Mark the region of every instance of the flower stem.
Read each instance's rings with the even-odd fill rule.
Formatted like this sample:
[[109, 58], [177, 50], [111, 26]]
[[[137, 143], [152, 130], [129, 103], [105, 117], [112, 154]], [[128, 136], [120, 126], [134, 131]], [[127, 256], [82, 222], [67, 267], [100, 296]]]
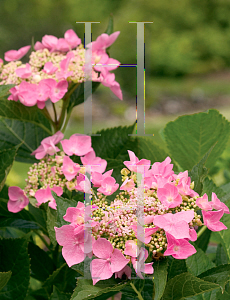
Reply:
[[54, 103], [52, 103], [54, 113], [55, 123], [57, 123], [57, 115], [56, 108]]
[[207, 228], [207, 226], [203, 226], [199, 231], [197, 235], [197, 239], [202, 235]]
[[45, 239], [39, 232], [38, 230], [34, 230], [36, 234], [37, 234], [40, 239], [49, 250], [50, 250], [50, 246], [49, 245]]
[[130, 284], [133, 289], [137, 294], [138, 299], [140, 300], [144, 300], [140, 292], [136, 289], [135, 285], [131, 282]]

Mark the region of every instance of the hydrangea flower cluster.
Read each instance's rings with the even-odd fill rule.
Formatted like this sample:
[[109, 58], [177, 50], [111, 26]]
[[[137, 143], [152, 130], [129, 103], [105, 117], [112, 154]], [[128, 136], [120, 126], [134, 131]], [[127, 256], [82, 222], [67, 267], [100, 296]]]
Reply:
[[[91, 203], [78, 202], [77, 207], [69, 207], [62, 219], [70, 223], [59, 228], [55, 227], [57, 241], [62, 247], [62, 253], [64, 258], [69, 266], [81, 263], [87, 256], [92, 258], [90, 266], [93, 283], [110, 278], [114, 273], [116, 278], [120, 278], [124, 275], [131, 279], [132, 268], [139, 277], [143, 279], [143, 274], [153, 274], [153, 261], [155, 257], [172, 255], [175, 259], [185, 259], [194, 254], [197, 250], [188, 242], [197, 240], [197, 229], [204, 224], [212, 231], [219, 231], [227, 228], [220, 220], [224, 213], [229, 213], [228, 207], [217, 198], [213, 192], [211, 202], [206, 194], [201, 197], [193, 190], [194, 186], [187, 171], [176, 174], [173, 170], [173, 165], [169, 156], [162, 162], [155, 162], [152, 166], [149, 160], [137, 158], [134, 152], [128, 151], [130, 161], [124, 161], [125, 168], [121, 169], [122, 183], [119, 192], [110, 203], [106, 197], [118, 190], [119, 185], [112, 176], [113, 169], [105, 172], [107, 163], [104, 159], [96, 156], [91, 144], [91, 137], [84, 135], [76, 134], [65, 140], [61, 131], [43, 140], [40, 146], [32, 154], [41, 161], [33, 165], [28, 173], [27, 185], [23, 191], [17, 187], [9, 187], [8, 209], [13, 212], [17, 212], [27, 205], [30, 197], [36, 199], [37, 207], [46, 201], [51, 208], [56, 209], [56, 203], [51, 193], [52, 189], [60, 197], [65, 190], [90, 193]], [[81, 157], [82, 166], [73, 161], [73, 155]], [[91, 173], [91, 183], [87, 176], [87, 173]], [[59, 142], [64, 151], [56, 146]], [[198, 213], [202, 211], [202, 216]]]
[[[116, 69], [120, 64], [120, 62], [108, 56], [105, 49], [110, 46], [116, 39], [120, 32], [115, 32], [110, 35], [103, 34], [90, 44], [89, 43], [87, 51], [81, 43], [81, 40], [72, 29], [65, 31], [64, 38], [60, 38], [50, 35], [46, 35], [42, 38], [42, 42], [36, 42], [33, 51], [31, 51], [29, 62], [24, 64], [19, 60], [30, 50], [31, 46], [27, 46], [23, 47], [18, 50], [11, 50], [6, 52], [4, 58], [8, 63], [4, 64], [0, 59], [0, 85], [15, 84], [15, 86], [9, 90], [11, 94], [7, 100], [19, 101], [26, 106], [32, 106], [36, 105], [42, 110], [45, 106], [45, 102], [49, 99], [54, 103], [60, 100], [74, 84], [81, 83], [87, 80], [91, 80], [96, 82], [100, 82], [111, 89], [111, 90], [118, 98], [122, 100], [122, 94], [119, 83], [115, 81], [115, 75], [109, 71]], [[92, 79], [87, 77], [85, 70], [85, 57], [89, 51], [91, 52], [92, 64]]]

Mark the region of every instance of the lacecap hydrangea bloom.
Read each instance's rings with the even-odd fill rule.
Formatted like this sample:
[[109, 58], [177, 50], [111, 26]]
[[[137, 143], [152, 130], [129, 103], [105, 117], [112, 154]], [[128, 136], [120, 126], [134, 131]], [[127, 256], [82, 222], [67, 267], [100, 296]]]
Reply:
[[[36, 42], [33, 49], [30, 54], [28, 63], [24, 64], [19, 60], [31, 50], [31, 46], [27, 46], [23, 47], [18, 50], [10, 50], [6, 52], [4, 58], [7, 63], [5, 65], [0, 58], [0, 85], [14, 84], [15, 86], [9, 90], [11, 94], [7, 100], [19, 101], [26, 106], [32, 106], [37, 105], [39, 109], [43, 109], [47, 100], [50, 99], [52, 103], [55, 103], [64, 97], [64, 96], [75, 84], [79, 84], [87, 80], [91, 80], [95, 82], [99, 82], [108, 87], [118, 98], [122, 100], [122, 94], [119, 83], [115, 81], [115, 76], [111, 71], [119, 67], [120, 62], [115, 59], [109, 57], [105, 50], [117, 39], [120, 32], [115, 32], [110, 35], [103, 34], [90, 44], [86, 50], [82, 44], [81, 40], [71, 28], [64, 33], [64, 38], [60, 38], [50, 35], [45, 35], [40, 42]], [[91, 56], [92, 70], [90, 78], [88, 78], [85, 69], [85, 57], [90, 50]]]
[[[154, 258], [172, 255], [175, 259], [186, 259], [197, 251], [189, 241], [197, 241], [197, 228], [205, 224], [211, 231], [219, 231], [227, 228], [220, 220], [224, 213], [229, 213], [228, 207], [217, 198], [214, 192], [210, 202], [206, 194], [200, 196], [193, 190], [194, 185], [186, 171], [175, 174], [169, 156], [162, 162], [156, 162], [152, 164], [149, 160], [137, 158], [134, 152], [128, 151], [130, 161], [124, 161], [125, 168], [121, 169], [122, 183], [121, 187], [112, 176], [113, 170], [106, 171], [107, 163], [104, 159], [97, 157], [92, 147], [90, 136], [76, 134], [65, 140], [60, 131], [51, 137], [44, 139], [39, 147], [32, 154], [41, 160], [29, 169], [25, 190], [15, 187], [9, 187], [9, 196], [8, 209], [13, 212], [19, 212], [32, 199], [33, 205], [39, 206], [46, 201], [52, 209], [56, 209], [56, 203], [51, 191], [60, 196], [67, 191], [84, 192], [90, 194], [91, 203], [87, 204], [79, 201], [76, 207], [68, 207], [63, 219], [70, 224], [59, 228], [55, 227], [57, 241], [62, 247], [62, 254], [69, 267], [82, 262], [87, 256], [92, 258], [90, 269], [94, 285], [100, 280], [104, 280], [114, 276], [120, 278], [125, 276], [129, 279], [134, 271], [138, 277], [143, 278], [143, 274], [154, 274], [153, 264]], [[74, 163], [74, 156], [79, 156], [82, 164]], [[117, 192], [113, 199], [110, 203], [106, 197], [111, 195]], [[87, 173], [91, 173], [91, 182], [88, 178]], [[61, 146], [55, 146], [60, 142]]]

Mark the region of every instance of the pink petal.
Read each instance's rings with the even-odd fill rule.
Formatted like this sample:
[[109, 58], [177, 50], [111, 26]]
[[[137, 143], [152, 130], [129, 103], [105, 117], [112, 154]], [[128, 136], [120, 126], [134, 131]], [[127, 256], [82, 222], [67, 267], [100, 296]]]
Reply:
[[129, 259], [126, 259], [119, 249], [117, 249], [115, 248], [112, 254], [111, 259], [111, 270], [113, 273], [121, 270], [129, 263]]
[[95, 259], [91, 261], [91, 265], [90, 266], [91, 270], [91, 274], [93, 281], [93, 285], [95, 285], [98, 281], [103, 280], [110, 278], [113, 274], [112, 270], [111, 272], [111, 267], [109, 261], [104, 260], [100, 259]]
[[27, 46], [23, 47], [18, 50], [10, 50], [6, 52], [5, 53], [4, 59], [7, 61], [13, 61], [21, 59], [29, 50], [31, 46]]
[[94, 255], [98, 257], [99, 258], [106, 259], [110, 258], [113, 251], [113, 247], [111, 243], [107, 240], [104, 238], [100, 238], [94, 243], [93, 247], [93, 251]]

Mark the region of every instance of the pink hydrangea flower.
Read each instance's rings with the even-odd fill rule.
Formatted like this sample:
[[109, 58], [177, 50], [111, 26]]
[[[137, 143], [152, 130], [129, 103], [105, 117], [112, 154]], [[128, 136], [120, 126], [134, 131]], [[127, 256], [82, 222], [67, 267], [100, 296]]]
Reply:
[[51, 78], [47, 79], [44, 79], [45, 82], [49, 87], [50, 88], [49, 95], [50, 100], [54, 103], [58, 102], [59, 100], [63, 98], [63, 97], [66, 93], [68, 89], [68, 83], [66, 80], [62, 80], [58, 82], [55, 80]]
[[224, 213], [224, 211], [225, 210], [221, 209], [217, 211], [207, 211], [202, 210], [203, 219], [204, 223], [207, 227], [209, 229], [212, 231], [219, 231], [227, 229], [227, 228], [223, 223], [219, 221], [222, 217]]
[[26, 63], [26, 66], [21, 68], [16, 69], [16, 71], [15, 71], [18, 77], [23, 78], [29, 78], [32, 74], [32, 72], [30, 64]]
[[190, 256], [196, 253], [196, 249], [185, 239], [176, 239], [171, 235], [168, 233], [166, 233], [167, 241], [167, 245], [168, 243], [167, 249], [164, 253], [164, 256], [167, 256], [172, 255], [174, 258], [179, 259], [186, 259]]
[[77, 183], [75, 187], [75, 189], [85, 193], [89, 193], [90, 194], [92, 193], [91, 188], [91, 183], [87, 176], [80, 173], [79, 174], [77, 177]]
[[129, 241], [126, 241], [125, 245], [125, 249], [124, 254], [127, 255], [131, 256], [132, 257], [136, 257], [138, 256], [140, 251], [139, 252], [139, 247], [137, 245], [137, 241], [131, 240], [127, 240]]
[[69, 181], [73, 179], [77, 174], [80, 170], [80, 165], [75, 163], [67, 156], [66, 155], [63, 159], [63, 162], [62, 171], [65, 176], [65, 178]]
[[180, 205], [182, 202], [182, 198], [178, 191], [177, 187], [173, 184], [167, 183], [162, 187], [164, 188], [158, 188], [157, 192], [157, 196], [158, 198], [161, 202], [167, 209], [169, 208], [173, 208]]
[[150, 160], [143, 159], [139, 160], [136, 156], [135, 153], [129, 150], [128, 149], [129, 158], [130, 156], [130, 161], [124, 161], [124, 165], [131, 171], [137, 172], [140, 173], [145, 173], [149, 168], [151, 163]]
[[24, 81], [22, 81], [19, 86], [18, 90], [17, 97], [22, 104], [26, 106], [32, 106], [36, 105], [37, 101], [37, 85]]
[[14, 186], [10, 187], [9, 186], [8, 192], [9, 200], [7, 204], [8, 210], [11, 212], [16, 213], [20, 211], [29, 204], [29, 200], [26, 196], [24, 192], [21, 188]]
[[190, 239], [189, 228], [188, 222], [189, 223], [190, 223], [194, 217], [194, 212], [195, 211], [192, 210], [188, 211], [182, 211], [174, 214], [170, 213], [169, 213], [162, 215], [156, 215], [154, 218], [154, 225], [164, 229], [166, 233], [168, 233], [177, 239], [182, 239], [186, 238]]
[[37, 199], [39, 205], [43, 203], [45, 203], [49, 201], [49, 207], [56, 209], [56, 202], [52, 195], [51, 190], [55, 192], [58, 196], [61, 196], [63, 192], [63, 189], [60, 187], [54, 187], [50, 188], [49, 186], [45, 189], [41, 189], [37, 190], [35, 194], [35, 198]]
[[82, 156], [87, 154], [88, 153], [94, 149], [91, 146], [91, 137], [89, 136], [84, 135], [80, 134], [73, 134], [69, 139], [69, 140], [66, 139], [61, 142], [63, 149], [66, 154], [70, 156], [74, 154], [78, 156]]
[[135, 183], [134, 183], [133, 179], [130, 179], [126, 178], [122, 185], [121, 184], [120, 190], [125, 190], [130, 191], [135, 187]]
[[110, 35], [104, 33], [97, 37], [96, 41], [94, 41], [90, 44], [87, 45], [87, 48], [90, 48], [91, 46], [92, 51], [103, 50], [104, 50], [113, 44], [117, 38], [120, 33], [118, 30], [117, 32], [115, 32]]
[[99, 187], [101, 186], [101, 182], [107, 177], [111, 177], [113, 170], [114, 169], [110, 170], [106, 172], [103, 174], [102, 174], [98, 172], [92, 172], [92, 182], [94, 186], [95, 187]]
[[83, 164], [86, 168], [86, 172], [90, 172], [89, 173], [93, 172], [97, 172], [102, 173], [105, 171], [107, 165], [107, 161], [103, 159], [99, 158], [101, 157], [96, 157], [94, 150], [92, 150], [84, 156], [80, 158]]
[[58, 67], [55, 67], [52, 62], [48, 62], [46, 63], [45, 64], [43, 69], [43, 73], [44, 72], [50, 75], [54, 74], [58, 69]]
[[136, 257], [131, 257], [131, 259], [132, 263], [137, 275], [142, 279], [144, 279], [143, 275], [141, 273], [149, 274], [153, 274], [154, 272], [154, 270], [152, 266], [153, 262], [151, 263], [144, 263], [145, 261], [148, 257], [148, 252], [145, 248], [141, 248], [138, 259], [134, 258]]
[[212, 210], [212, 207], [211, 202], [208, 201], [208, 197], [206, 193], [202, 196], [203, 197], [197, 198], [196, 203], [197, 206], [203, 210]]
[[11, 61], [20, 60], [29, 50], [31, 46], [25, 46], [23, 47], [18, 50], [10, 50], [6, 52], [5, 53], [4, 59], [7, 61]]
[[54, 228], [56, 232], [56, 239], [59, 245], [63, 246], [62, 250], [62, 254], [65, 260], [69, 267], [70, 267], [75, 264], [77, 264], [85, 260], [86, 255], [85, 251], [88, 252], [86, 251], [88, 244], [91, 248], [90, 240], [86, 241], [85, 242], [84, 235], [84, 231], [85, 230], [80, 227], [76, 230], [74, 226], [68, 225], [64, 225], [60, 228], [54, 227]]
[[81, 44], [81, 40], [74, 31], [75, 30], [70, 29], [65, 32], [64, 37], [67, 42], [71, 47], [73, 49], [77, 47], [77, 46]]
[[129, 280], [130, 278], [131, 280], [131, 274], [132, 270], [131, 269], [127, 264], [123, 269], [118, 272], [115, 272], [115, 278], [119, 278], [122, 279], [122, 276], [125, 274]]
[[209, 202], [212, 206], [214, 209], [218, 210], [222, 209], [224, 212], [225, 213], [229, 214], [230, 212], [229, 213], [229, 208], [222, 202], [218, 199], [216, 194], [214, 193], [212, 193], [212, 200], [213, 201]]
[[44, 47], [50, 50], [50, 52], [52, 52], [56, 50], [58, 41], [58, 38], [54, 36], [50, 35], [45, 35], [42, 39], [42, 43]]
[[160, 176], [164, 178], [170, 178], [174, 173], [172, 169], [173, 168], [173, 164], [170, 164], [171, 160], [170, 157], [168, 157], [162, 162], [155, 162], [152, 166], [151, 170], [150, 170], [152, 175], [156, 176]]
[[93, 281], [93, 285], [94, 285], [100, 280], [104, 280], [109, 278], [112, 277], [113, 273], [121, 271], [129, 262], [129, 259], [126, 259], [120, 250], [119, 250], [115, 248], [114, 250], [112, 245], [109, 241], [104, 238], [99, 238], [93, 245], [93, 252], [95, 256], [99, 258], [100, 259], [96, 259], [92, 260], [90, 267], [91, 269], [91, 273]]
[[107, 177], [104, 179], [103, 180], [101, 184], [101, 186], [102, 187], [98, 188], [98, 192], [103, 193], [105, 195], [110, 195], [112, 194], [118, 189], [119, 185], [113, 177]]
[[53, 155], [60, 150], [59, 148], [55, 146], [57, 144], [63, 139], [64, 135], [62, 132], [58, 131], [52, 136], [46, 138], [42, 140], [41, 144], [36, 150], [31, 153], [31, 155], [35, 155], [36, 159], [41, 159], [45, 157], [45, 155], [50, 154], [48, 155]]

